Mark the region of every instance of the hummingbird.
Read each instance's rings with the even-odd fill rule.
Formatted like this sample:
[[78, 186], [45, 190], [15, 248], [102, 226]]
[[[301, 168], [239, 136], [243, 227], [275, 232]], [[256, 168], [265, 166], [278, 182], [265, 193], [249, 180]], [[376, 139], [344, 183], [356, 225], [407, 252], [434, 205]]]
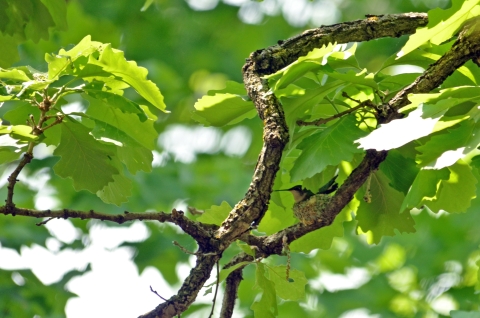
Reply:
[[335, 191], [338, 187], [338, 185], [335, 181], [338, 175], [336, 175], [315, 193], [298, 185], [288, 189], [276, 190], [277, 191], [290, 191], [293, 195], [294, 199], [293, 212], [296, 217], [303, 223], [307, 225], [312, 223], [316, 220], [320, 218], [325, 206], [329, 203], [330, 199], [329, 194]]

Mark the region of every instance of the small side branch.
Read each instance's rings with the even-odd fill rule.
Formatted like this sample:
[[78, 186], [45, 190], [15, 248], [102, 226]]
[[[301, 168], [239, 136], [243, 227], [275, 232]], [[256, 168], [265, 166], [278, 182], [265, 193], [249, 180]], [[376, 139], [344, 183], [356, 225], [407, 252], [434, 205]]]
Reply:
[[150, 288], [151, 292], [158, 296], [160, 298], [165, 301], [167, 301], [167, 299], [166, 299], [157, 293], [158, 292], [151, 287], [153, 286], [150, 286]]
[[169, 222], [174, 223], [172, 215], [164, 212], [131, 213], [126, 211], [122, 214], [109, 214], [98, 212], [91, 210], [89, 212], [68, 209], [56, 210], [37, 210], [12, 207], [2, 206], [0, 209], [0, 214], [8, 215], [10, 214], [14, 216], [17, 215], [38, 218], [48, 218], [47, 220], [39, 223], [36, 225], [42, 225], [55, 218], [59, 219], [60, 218], [66, 219], [71, 218], [78, 218], [83, 220], [88, 219], [96, 219], [104, 221], [109, 221], [121, 224], [128, 221], [141, 220], [139, 221], [148, 220], [155, 220], [161, 222]]
[[33, 154], [29, 152], [28, 152], [24, 154], [24, 155], [18, 166], [8, 178], [7, 195], [7, 199], [5, 200], [6, 204], [4, 208], [8, 214], [16, 215], [15, 214], [15, 205], [13, 202], [14, 189], [15, 185], [18, 180], [18, 176], [24, 167], [29, 163], [30, 163], [33, 158]]

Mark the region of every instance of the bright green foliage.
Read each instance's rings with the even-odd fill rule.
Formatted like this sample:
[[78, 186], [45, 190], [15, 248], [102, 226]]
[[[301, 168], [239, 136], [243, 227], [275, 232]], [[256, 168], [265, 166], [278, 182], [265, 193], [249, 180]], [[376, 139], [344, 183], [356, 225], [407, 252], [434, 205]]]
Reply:
[[356, 120], [354, 116], [346, 116], [333, 125], [306, 138], [297, 147], [303, 151], [298, 158], [294, 167], [291, 171], [291, 175], [292, 181], [298, 181], [312, 176], [317, 173], [321, 172], [329, 165], [337, 165], [342, 161], [350, 161], [355, 153], [362, 152], [351, 142], [366, 134], [356, 126]]
[[[104, 202], [120, 205], [131, 195], [131, 182], [124, 174], [125, 167], [133, 175], [139, 171], [151, 171], [152, 154], [158, 134], [153, 125], [156, 118], [148, 108], [124, 97], [124, 90], [130, 87], [136, 90], [139, 95], [158, 109], [165, 111], [163, 97], [154, 83], [146, 79], [147, 70], [134, 62], [125, 60], [123, 52], [112, 48], [110, 44], [91, 41], [90, 36], [86, 36], [81, 42], [69, 50], [61, 49], [58, 54], [46, 54], [45, 58], [48, 64], [48, 73], [42, 73], [30, 67], [20, 67], [8, 69], [0, 69], [1, 87], [1, 98], [11, 103], [10, 110], [1, 116], [10, 121], [10, 126], [0, 126], [0, 134], [7, 134], [11, 137], [10, 141], [5, 140], [0, 157], [1, 162], [7, 162], [18, 158], [15, 141], [19, 147], [28, 143], [32, 148], [40, 142], [57, 146], [53, 154], [61, 158], [54, 168], [55, 173], [62, 177], [72, 179], [76, 191], [84, 189], [97, 194]], [[86, 111], [66, 113], [63, 107], [71, 101], [67, 95], [80, 94], [87, 105]], [[39, 131], [34, 132], [31, 126], [41, 121], [42, 116], [46, 118]], [[28, 119], [30, 126], [23, 125]]]
[[458, 31], [465, 21], [474, 17], [480, 15], [480, 2], [477, 0], [452, 0], [452, 7], [446, 10], [441, 9], [439, 8], [429, 11], [429, 24], [424, 28], [419, 30], [412, 36], [399, 53], [398, 56], [402, 56], [407, 54], [428, 41], [433, 44], [438, 45], [451, 38]]
[[[313, 191], [338, 172], [340, 186], [359, 163], [367, 149], [388, 150], [388, 157], [331, 225], [301, 237], [290, 244], [289, 281], [285, 255], [241, 263], [220, 272], [220, 282], [233, 270], [245, 265], [239, 296], [241, 311], [257, 317], [340, 317], [348, 311], [366, 307], [372, 315], [384, 317], [439, 316], [431, 299], [448, 296], [459, 310], [450, 312], [452, 317], [478, 317], [479, 263], [479, 143], [480, 69], [470, 61], [453, 73], [439, 88], [427, 94], [410, 94], [411, 103], [401, 110], [406, 116], [379, 127], [374, 115], [378, 107], [414, 81], [419, 73], [403, 73], [402, 64], [426, 69], [449, 50], [461, 26], [479, 14], [479, 0], [456, 1], [449, 10], [436, 9], [429, 12], [429, 26], [412, 35], [398, 58], [396, 52], [402, 44], [395, 39], [383, 39], [357, 45], [329, 45], [315, 50], [265, 79], [283, 106], [290, 135], [274, 188], [283, 189], [299, 184]], [[33, 55], [29, 65], [0, 69], [0, 112], [0, 163], [10, 164], [19, 159], [26, 150], [41, 143], [55, 147], [53, 156], [33, 161], [21, 173], [28, 179], [46, 167], [56, 173], [49, 182], [63, 207], [119, 213], [105, 203], [117, 204], [129, 211], [168, 211], [181, 200], [205, 212], [200, 217], [186, 215], [199, 222], [220, 225], [247, 188], [262, 141], [262, 130], [255, 109], [242, 84], [227, 80], [225, 89], [210, 91], [193, 105], [195, 99], [208, 90], [192, 84], [195, 73], [223, 72], [220, 76], [241, 82], [240, 67], [248, 53], [299, 32], [273, 16], [260, 27], [238, 23], [235, 10], [220, 2], [215, 10], [198, 12], [188, 9], [185, 1], [145, 1], [142, 14], [119, 2], [86, 0], [67, 2], [81, 21], [72, 20], [71, 35], [55, 33], [54, 41], [22, 46], [22, 55]], [[158, 133], [173, 123], [191, 124], [191, 118], [206, 126], [229, 127], [216, 129], [223, 132], [240, 123], [254, 134], [252, 145], [243, 159], [220, 154], [198, 153], [191, 164], [177, 163], [169, 151], [156, 143]], [[8, 0], [0, 5], [0, 41], [2, 48], [0, 66], [9, 67], [17, 55], [16, 44], [26, 39], [48, 39], [48, 29], [66, 28], [65, 0]], [[194, 253], [197, 243], [171, 226], [146, 221], [150, 236], [143, 242], [122, 244], [135, 250], [133, 258], [141, 273], [149, 266], [157, 268], [168, 283], [177, 286], [181, 282], [178, 264], [189, 264], [190, 257], [172, 243], [172, 239]], [[57, 286], [41, 286], [30, 273], [20, 273], [28, 280], [25, 286], [14, 285], [10, 272], [0, 271], [5, 297], [0, 297], [0, 316], [62, 316], [68, 294], [62, 288], [69, 276]], [[44, 244], [50, 236], [45, 228], [32, 226], [34, 220], [0, 217], [0, 243], [18, 251], [23, 245]], [[252, 235], [271, 235], [296, 223], [292, 213], [293, 198], [289, 192], [274, 192], [266, 214]], [[351, 268], [362, 268], [365, 281], [354, 288], [332, 291], [317, 281], [327, 273], [348, 275]], [[21, 181], [15, 187], [15, 205], [34, 208], [36, 191]], [[38, 106], [48, 98], [54, 104], [44, 115], [51, 116], [41, 133], [31, 131], [30, 113], [37, 123], [43, 112]], [[228, 262], [239, 250], [255, 257], [255, 249], [241, 242], [225, 251], [220, 264]], [[147, 77], [147, 69], [137, 65], [149, 67], [151, 79], [161, 87], [174, 113], [169, 117], [158, 117], [166, 109], [161, 91]], [[412, 12], [411, 1], [397, 1], [399, 11]], [[354, 12], [356, 19], [363, 0], [341, 9]], [[75, 226], [88, 236], [87, 222], [74, 221]], [[161, 154], [162, 161], [152, 168], [153, 150]], [[48, 65], [42, 66], [36, 55], [41, 50]], [[447, 277], [455, 277], [451, 286], [441, 285]], [[300, 122], [324, 120], [318, 127]], [[192, 312], [206, 305], [193, 305], [188, 310]], [[71, 246], [85, 248], [78, 239]], [[59, 115], [61, 119], [55, 126], [48, 127]], [[10, 301], [14, 299], [28, 299], [28, 303]], [[2, 198], [6, 196], [5, 186], [0, 191]], [[123, 47], [126, 54], [112, 47]], [[257, 293], [252, 291], [255, 280]]]
[[[205, 125], [206, 126], [222, 126], [235, 124], [247, 118], [252, 118], [257, 114], [253, 104], [249, 99], [242, 84], [227, 81], [225, 90], [209, 91], [207, 95], [198, 100], [195, 104], [196, 111], [192, 114], [192, 118]], [[227, 91], [230, 93], [221, 93]]]
[[206, 210], [197, 220], [204, 223], [211, 224], [221, 225], [221, 223], [225, 220], [232, 208], [226, 201], [223, 201], [220, 206], [213, 206], [209, 209]]

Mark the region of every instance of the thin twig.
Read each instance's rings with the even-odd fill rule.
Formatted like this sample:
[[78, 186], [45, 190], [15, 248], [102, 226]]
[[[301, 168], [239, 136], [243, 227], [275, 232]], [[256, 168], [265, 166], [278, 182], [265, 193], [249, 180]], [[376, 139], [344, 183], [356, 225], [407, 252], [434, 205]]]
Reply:
[[218, 260], [216, 264], [217, 278], [215, 290], [214, 296], [212, 302], [213, 302], [211, 312], [209, 316], [209, 318], [211, 318], [213, 316], [216, 300], [218, 290], [219, 286], [219, 263]]
[[152, 292], [155, 294], [164, 301], [167, 301], [167, 299], [158, 294], [157, 291], [153, 290], [152, 286], [150, 286], [151, 293]]
[[302, 126], [308, 126], [310, 125], [319, 126], [333, 120], [341, 117], [345, 115], [353, 112], [360, 108], [364, 107], [366, 105], [359, 105], [339, 113], [327, 118], [324, 118], [313, 121], [308, 122], [308, 121], [299, 120], [297, 121], [297, 125]]
[[[214, 252], [210, 253], [194, 252], [192, 252], [188, 250], [176, 241], [171, 242], [176, 246], [180, 248], [184, 253], [191, 255], [198, 256], [200, 255], [211, 256], [219, 254]], [[197, 239], [195, 236], [193, 237], [196, 239]]]
[[5, 209], [8, 214], [16, 215], [15, 214], [15, 205], [13, 202], [14, 189], [15, 185], [18, 180], [18, 176], [24, 167], [29, 163], [30, 163], [33, 158], [33, 154], [30, 152], [26, 152], [23, 157], [22, 159], [16, 168], [8, 178], [7, 195], [7, 199], [4, 201], [6, 202]]
[[197, 253], [193, 252], [192, 252], [188, 250], [177, 242], [178, 241], [173, 241], [173, 244], [178, 247], [185, 253], [191, 255], [198, 255]]
[[51, 217], [41, 222], [35, 224], [38, 226], [44, 225], [50, 221], [51, 220], [55, 218]]
[[310, 125], [319, 126], [335, 119], [339, 118], [343, 116], [351, 113], [361, 108], [366, 107], [370, 107], [376, 110], [376, 107], [371, 100], [360, 101], [352, 98], [347, 94], [343, 91], [342, 96], [344, 97], [360, 104], [356, 106], [339, 113], [327, 118], [324, 118], [313, 121], [307, 122], [309, 121], [298, 120], [297, 123], [300, 126], [308, 126]]

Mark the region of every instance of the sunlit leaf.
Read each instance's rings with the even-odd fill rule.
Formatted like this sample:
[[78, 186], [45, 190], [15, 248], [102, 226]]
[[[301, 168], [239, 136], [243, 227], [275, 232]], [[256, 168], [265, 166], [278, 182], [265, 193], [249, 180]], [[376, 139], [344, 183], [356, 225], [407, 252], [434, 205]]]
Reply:
[[445, 10], [438, 8], [428, 11], [429, 21], [427, 26], [416, 31], [416, 33], [410, 36], [409, 40], [398, 54], [399, 57], [407, 54], [425, 43], [429, 41], [433, 44], [439, 44], [451, 38], [459, 29], [465, 21], [480, 14], [480, 8], [478, 0], [452, 0], [452, 4], [451, 8]]
[[[329, 53], [333, 52], [334, 47], [331, 43], [321, 48], [315, 48], [305, 56], [301, 57], [296, 61], [292, 63], [288, 66], [280, 70], [273, 74], [264, 77], [269, 79], [270, 86], [277, 90], [284, 88], [293, 82], [307, 73], [314, 70], [321, 68], [322, 62], [325, 56]], [[275, 82], [274, 86], [271, 85]]]
[[[436, 124], [440, 118], [423, 118], [421, 109], [417, 109], [409, 114], [406, 118], [397, 119], [382, 125], [367, 136], [356, 140], [360, 145], [361, 148], [365, 149], [388, 150], [401, 147], [409, 142], [428, 135], [433, 131]], [[415, 127], [415, 130], [410, 128]]]
[[253, 118], [257, 113], [255, 108], [252, 102], [244, 100], [238, 95], [227, 93], [223, 94], [216, 94], [213, 96], [204, 96], [195, 103], [195, 107], [196, 111], [191, 115], [193, 119], [207, 126], [215, 126], [219, 127], [225, 125], [234, 124], [248, 118]]
[[226, 201], [223, 201], [220, 206], [211, 206], [211, 208], [206, 210], [198, 219], [198, 221], [209, 224], [213, 224], [220, 225], [225, 220], [232, 208]]
[[351, 160], [354, 154], [363, 152], [353, 143], [360, 137], [367, 134], [357, 127], [355, 116], [350, 115], [342, 118], [336, 123], [329, 127], [304, 139], [297, 148], [302, 149], [302, 152], [296, 161], [294, 166], [291, 171], [291, 180], [295, 181], [310, 177], [320, 172], [329, 165], [337, 165], [343, 160], [347, 161]]
[[136, 62], [132, 61], [127, 61], [124, 57], [124, 53], [118, 50], [112, 49], [110, 44], [105, 44], [98, 59], [94, 59], [91, 55], [89, 58], [89, 64], [100, 66], [103, 70], [112, 74], [131, 86], [137, 91], [139, 95], [143, 97], [153, 105], [162, 111], [167, 112], [163, 97], [158, 88], [154, 83], [146, 79], [148, 73], [147, 69], [138, 66]]
[[450, 213], [456, 213], [465, 212], [471, 204], [471, 200], [476, 197], [476, 188], [477, 180], [473, 175], [471, 167], [461, 160], [460, 159], [457, 163], [447, 168], [450, 172], [449, 179], [441, 179], [435, 198], [430, 202], [424, 202], [432, 211], [437, 212], [441, 210], [444, 210]]
[[[433, 166], [437, 169], [440, 169], [446, 166], [450, 166], [458, 160], [462, 158], [468, 153], [476, 148], [480, 142], [479, 129], [480, 131], [480, 123], [476, 123], [472, 120], [465, 120], [458, 125], [444, 130], [443, 133], [435, 135], [428, 141], [424, 144], [416, 148], [420, 153], [417, 157], [417, 161], [420, 166]], [[447, 150], [451, 157], [442, 159], [442, 157], [446, 157]], [[458, 149], [461, 150], [456, 152], [453, 151]]]

